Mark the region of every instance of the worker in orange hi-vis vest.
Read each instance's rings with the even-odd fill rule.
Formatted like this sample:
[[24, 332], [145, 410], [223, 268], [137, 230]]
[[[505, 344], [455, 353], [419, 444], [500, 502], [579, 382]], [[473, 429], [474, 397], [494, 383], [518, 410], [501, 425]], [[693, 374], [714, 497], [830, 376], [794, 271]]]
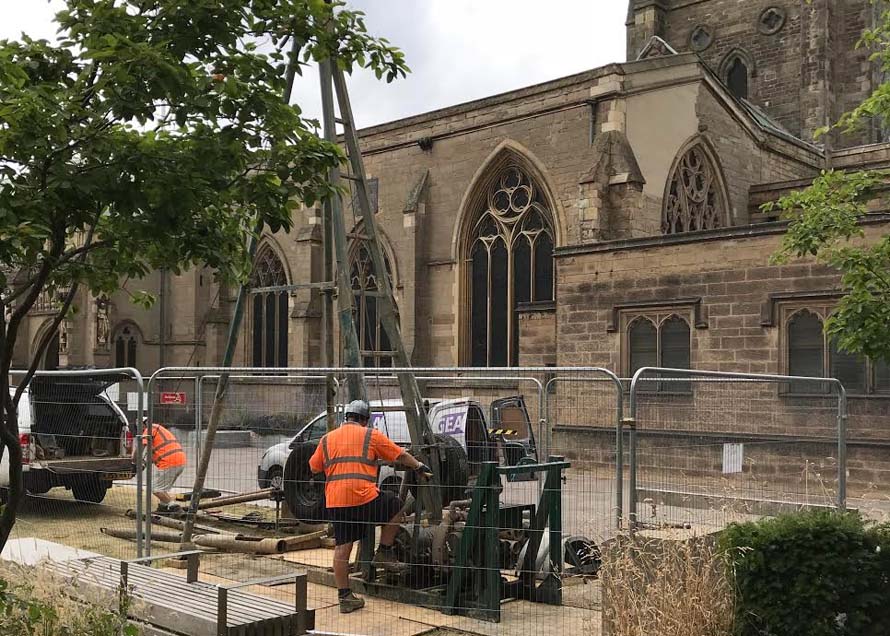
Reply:
[[[171, 491], [177, 479], [183, 472], [187, 462], [186, 454], [174, 434], [162, 425], [155, 423], [152, 426], [152, 456], [151, 460], [154, 465], [152, 473], [152, 494], [160, 501], [156, 512], [161, 514], [176, 512], [181, 509], [174, 501]], [[142, 435], [148, 437], [148, 418], [142, 418], [143, 428]], [[148, 469], [147, 463], [143, 462], [144, 466]]]
[[372, 563], [385, 569], [399, 567], [393, 544], [401, 521], [402, 502], [392, 493], [380, 491], [377, 484], [379, 462], [392, 463], [413, 471], [422, 479], [430, 479], [433, 474], [429, 467], [413, 457], [378, 430], [369, 425], [371, 407], [363, 400], [355, 400], [347, 406], [343, 425], [324, 436], [308, 464], [313, 473], [324, 473], [326, 478], [325, 496], [328, 518], [332, 522], [335, 540], [334, 575], [339, 594], [340, 613], [349, 613], [362, 608], [366, 602], [351, 592], [348, 579], [349, 561], [355, 542], [363, 538], [369, 526], [382, 525], [380, 544]]

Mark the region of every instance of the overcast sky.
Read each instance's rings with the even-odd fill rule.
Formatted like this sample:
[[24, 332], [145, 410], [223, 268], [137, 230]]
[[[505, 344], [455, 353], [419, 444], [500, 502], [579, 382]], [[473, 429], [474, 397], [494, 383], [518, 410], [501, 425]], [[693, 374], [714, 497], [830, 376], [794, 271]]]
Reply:
[[[372, 74], [360, 73], [350, 80], [350, 90], [358, 125], [368, 126], [549, 80], [624, 59], [626, 0], [429, 0], [349, 0], [349, 6], [365, 11], [368, 28], [374, 35], [383, 36], [404, 50], [412, 72], [407, 79], [388, 84], [377, 81]], [[0, 39], [18, 37], [23, 30], [33, 37], [53, 38], [55, 30], [51, 17], [65, 4], [59, 0], [0, 0]], [[311, 117], [320, 115], [317, 78], [311, 71], [297, 85], [294, 98]]]

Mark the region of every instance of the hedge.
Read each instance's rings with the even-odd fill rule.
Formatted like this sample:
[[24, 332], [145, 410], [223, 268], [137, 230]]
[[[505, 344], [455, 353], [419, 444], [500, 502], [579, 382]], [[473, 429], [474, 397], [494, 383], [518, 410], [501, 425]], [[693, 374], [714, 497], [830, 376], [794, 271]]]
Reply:
[[890, 525], [870, 524], [854, 513], [842, 514], [830, 511], [810, 511], [749, 523], [732, 525], [721, 535], [721, 547], [728, 556], [737, 589], [736, 632], [740, 636], [885, 636], [890, 633]]

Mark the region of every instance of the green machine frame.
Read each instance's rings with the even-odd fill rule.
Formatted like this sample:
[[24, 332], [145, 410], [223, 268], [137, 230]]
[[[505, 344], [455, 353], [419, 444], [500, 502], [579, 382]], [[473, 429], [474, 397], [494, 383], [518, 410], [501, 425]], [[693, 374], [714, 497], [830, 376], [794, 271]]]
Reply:
[[[408, 579], [403, 579], [396, 585], [377, 581], [375, 569], [370, 564], [373, 543], [369, 536], [359, 560], [362, 566], [360, 575], [351, 578], [351, 586], [355, 591], [396, 601], [436, 609], [450, 615], [462, 615], [493, 622], [500, 622], [502, 599], [521, 599], [556, 605], [562, 602], [561, 578], [564, 562], [562, 543], [562, 487], [564, 471], [571, 466], [562, 456], [551, 456], [546, 463], [512, 466], [500, 466], [495, 462], [483, 462], [479, 476], [472, 490], [471, 501], [466, 524], [457, 547], [457, 553], [446, 583], [424, 588], [412, 588]], [[501, 505], [502, 475], [509, 481], [517, 475], [536, 475], [544, 474], [543, 488], [537, 503]], [[527, 539], [524, 558], [516, 580], [502, 580], [499, 534], [503, 529], [524, 533]], [[539, 582], [536, 561], [545, 532], [549, 532], [549, 573]], [[524, 528], [524, 513], [530, 513], [529, 526]]]
[[[558, 605], [562, 602], [561, 574], [563, 569], [562, 526], [562, 494], [563, 472], [571, 465], [560, 456], [551, 456], [547, 463], [505, 467], [493, 462], [485, 463], [474, 488], [466, 526], [462, 534], [442, 608], [445, 614], [460, 614], [495, 622], [500, 622], [502, 598], [515, 598]], [[517, 581], [502, 582], [498, 533], [505, 529], [522, 530], [522, 514], [526, 509], [531, 512], [524, 558]], [[500, 497], [502, 490], [501, 475], [511, 479], [518, 475], [536, 475], [545, 474], [544, 484], [537, 506], [500, 506]], [[550, 570], [542, 582], [538, 582], [538, 572], [535, 565], [545, 531], [549, 532], [549, 548]]]

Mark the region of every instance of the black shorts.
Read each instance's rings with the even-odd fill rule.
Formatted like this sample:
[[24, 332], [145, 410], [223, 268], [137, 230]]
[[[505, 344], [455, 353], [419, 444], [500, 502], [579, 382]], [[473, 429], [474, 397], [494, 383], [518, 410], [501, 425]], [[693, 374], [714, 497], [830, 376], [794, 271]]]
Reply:
[[334, 536], [336, 545], [342, 545], [361, 540], [369, 527], [385, 524], [395, 517], [401, 509], [402, 504], [398, 497], [392, 493], [383, 491], [373, 500], [360, 506], [331, 508], [327, 509], [329, 519], [333, 526]]

